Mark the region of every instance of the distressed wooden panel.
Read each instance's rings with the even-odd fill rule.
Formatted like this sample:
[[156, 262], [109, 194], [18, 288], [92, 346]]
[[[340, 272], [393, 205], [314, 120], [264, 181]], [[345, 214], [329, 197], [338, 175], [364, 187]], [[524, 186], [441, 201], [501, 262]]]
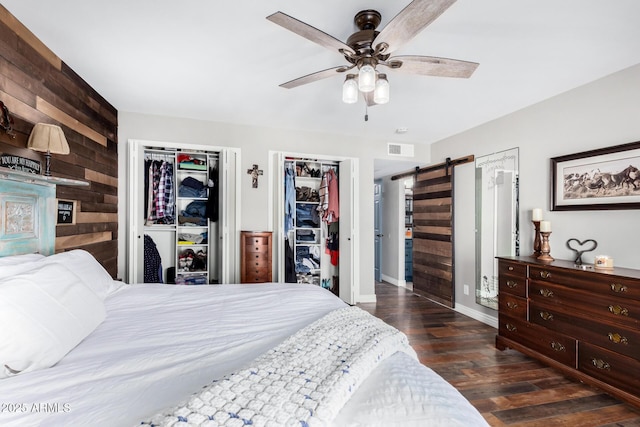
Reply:
[[450, 307], [454, 306], [455, 299], [454, 290], [453, 239], [453, 207], [452, 203], [453, 183], [453, 167], [446, 167], [417, 173], [414, 185], [413, 205], [414, 219], [413, 242], [413, 288], [415, 292]]
[[13, 154], [44, 162], [44, 156], [40, 153], [26, 149], [28, 137], [34, 125], [40, 122], [56, 124], [62, 127], [70, 147], [70, 155], [52, 155], [51, 171], [53, 175], [63, 177], [89, 181], [90, 187], [57, 187], [56, 194], [57, 199], [77, 201], [76, 224], [56, 226], [56, 251], [80, 248], [90, 251], [114, 278], [117, 272], [117, 216], [118, 208], [117, 185], [118, 170], [117, 139], [117, 110], [111, 105], [4, 8], [0, 4], [0, 99], [9, 109], [14, 119], [15, 139], [0, 131], [0, 153]]

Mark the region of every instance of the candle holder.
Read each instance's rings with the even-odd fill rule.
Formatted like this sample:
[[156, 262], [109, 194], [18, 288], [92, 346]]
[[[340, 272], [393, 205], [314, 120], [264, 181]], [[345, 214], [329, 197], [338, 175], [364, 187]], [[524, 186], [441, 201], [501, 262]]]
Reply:
[[533, 220], [532, 222], [534, 225], [535, 232], [534, 236], [534, 242], [533, 246], [534, 252], [531, 256], [538, 257], [541, 255], [541, 251], [540, 230], [540, 221], [538, 220]]
[[550, 262], [554, 261], [554, 258], [550, 256], [549, 236], [552, 232], [545, 232], [540, 232], [541, 238], [541, 246], [540, 244], [541, 255], [538, 256], [537, 259], [543, 262]]

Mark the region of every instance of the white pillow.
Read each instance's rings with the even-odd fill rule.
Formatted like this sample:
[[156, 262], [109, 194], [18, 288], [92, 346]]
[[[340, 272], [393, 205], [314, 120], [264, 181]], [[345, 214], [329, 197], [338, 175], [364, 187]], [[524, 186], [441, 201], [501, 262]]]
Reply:
[[82, 283], [81, 279], [67, 268], [58, 264], [41, 264], [34, 270], [0, 280], [0, 359], [0, 378], [53, 366], [97, 327], [105, 319], [105, 308], [101, 299], [90, 289]]
[[3, 257], [0, 258], [0, 278], [7, 277], [24, 271], [28, 271], [32, 268], [31, 263], [45, 259], [45, 255], [34, 253], [31, 254], [15, 255]]
[[123, 282], [115, 281], [96, 259], [86, 250], [76, 249], [71, 251], [58, 253], [47, 257], [40, 262], [48, 264], [54, 263], [62, 265], [66, 267], [74, 273], [103, 300], [108, 296], [124, 286]]

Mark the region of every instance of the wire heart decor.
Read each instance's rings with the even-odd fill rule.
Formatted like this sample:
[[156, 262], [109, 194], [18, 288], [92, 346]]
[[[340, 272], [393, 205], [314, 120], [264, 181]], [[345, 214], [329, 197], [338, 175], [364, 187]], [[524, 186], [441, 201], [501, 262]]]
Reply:
[[[581, 241], [575, 238], [571, 238], [567, 240], [566, 244], [568, 248], [576, 253], [576, 257], [574, 261], [576, 265], [582, 265], [582, 260], [581, 258], [583, 253], [592, 251], [596, 249], [598, 245], [596, 241], [592, 239], [588, 239], [583, 241]], [[578, 248], [571, 247], [571, 242], [577, 242]], [[584, 247], [589, 243], [591, 243], [591, 247], [589, 249]]]

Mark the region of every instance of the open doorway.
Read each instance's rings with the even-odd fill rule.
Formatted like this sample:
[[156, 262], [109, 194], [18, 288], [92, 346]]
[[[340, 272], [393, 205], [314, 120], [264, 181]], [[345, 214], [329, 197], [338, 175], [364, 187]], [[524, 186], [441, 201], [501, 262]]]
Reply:
[[[413, 179], [411, 175], [401, 179], [391, 180], [393, 176], [411, 171], [418, 167], [422, 166], [414, 161], [394, 160], [375, 160], [374, 199], [374, 225], [375, 259], [374, 276], [376, 281], [383, 281], [394, 285], [411, 289], [412, 275], [413, 194], [412, 192]], [[381, 176], [376, 174], [382, 170], [386, 173]]]

